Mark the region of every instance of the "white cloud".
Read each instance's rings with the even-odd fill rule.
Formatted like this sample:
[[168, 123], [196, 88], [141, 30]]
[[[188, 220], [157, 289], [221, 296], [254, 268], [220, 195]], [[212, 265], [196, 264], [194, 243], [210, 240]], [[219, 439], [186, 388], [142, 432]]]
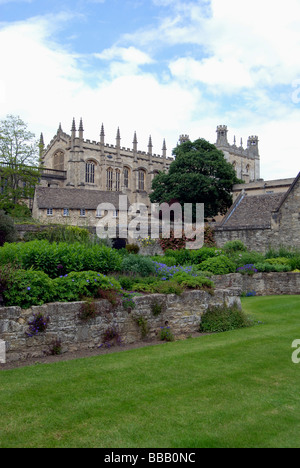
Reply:
[[[66, 133], [70, 131], [73, 115], [78, 125], [79, 117], [83, 118], [86, 139], [96, 140], [99, 136], [101, 123], [105, 124], [106, 142], [114, 145], [118, 125], [121, 131], [122, 146], [131, 147], [134, 131], [138, 133], [139, 149], [146, 150], [150, 133], [153, 140], [154, 152], [161, 153], [163, 138], [166, 138], [169, 156], [181, 133], [188, 133], [192, 139], [203, 137], [214, 143], [216, 139], [215, 128], [220, 124], [228, 124], [232, 142], [234, 134], [245, 141], [251, 133], [259, 136], [262, 161], [262, 176], [267, 179], [295, 176], [299, 170], [297, 137], [300, 109], [292, 99], [292, 94], [299, 91], [291, 86], [300, 76], [300, 63], [295, 58], [295, 50], [299, 49], [300, 29], [296, 27], [300, 18], [300, 6], [297, 0], [286, 0], [285, 4], [274, 2], [253, 0], [251, 8], [246, 11], [240, 0], [211, 0], [211, 16], [208, 17], [208, 2], [182, 2], [178, 0], [154, 0], [171, 8], [169, 16], [161, 19], [157, 28], [148, 28], [116, 40], [116, 44], [93, 56], [98, 58], [96, 71], [81, 65], [90, 63], [90, 58], [75, 54], [53, 41], [53, 32], [71, 19], [70, 15], [51, 15], [0, 26], [0, 43], [6, 46], [0, 50], [1, 71], [0, 80], [0, 119], [9, 113], [20, 115], [37, 135], [43, 130], [46, 143], [53, 137], [60, 121]], [[171, 73], [166, 69], [159, 77], [155, 53], [160, 49], [183, 44], [200, 46], [201, 54], [194, 54], [193, 46], [186, 54], [177, 54], [164, 59]], [[291, 85], [290, 96], [272, 95], [272, 86], [282, 84]], [[145, 72], [142, 66], [155, 64], [155, 73]], [[91, 73], [98, 78], [91, 86]], [[292, 15], [289, 8], [294, 7]]]
[[109, 49], [106, 49], [100, 53], [94, 55], [101, 60], [109, 60], [118, 59], [127, 62], [133, 63], [139, 65], [153, 63], [153, 61], [149, 55], [132, 46], [127, 48], [114, 46]]

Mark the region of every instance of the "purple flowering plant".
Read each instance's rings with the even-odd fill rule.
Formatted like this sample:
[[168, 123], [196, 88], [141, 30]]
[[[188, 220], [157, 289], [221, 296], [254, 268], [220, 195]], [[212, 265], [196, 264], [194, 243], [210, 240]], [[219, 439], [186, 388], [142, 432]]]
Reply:
[[247, 264], [241, 267], [237, 268], [237, 271], [238, 273], [252, 275], [258, 272], [258, 271], [254, 264]]

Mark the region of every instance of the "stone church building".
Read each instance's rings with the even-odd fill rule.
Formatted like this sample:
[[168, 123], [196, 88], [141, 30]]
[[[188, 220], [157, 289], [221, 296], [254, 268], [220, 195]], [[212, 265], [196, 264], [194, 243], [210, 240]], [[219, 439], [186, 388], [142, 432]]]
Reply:
[[[173, 159], [167, 156], [166, 143], [164, 139], [161, 155], [153, 154], [152, 140], [150, 135], [147, 151], [139, 151], [138, 146], [137, 136], [134, 132], [133, 144], [132, 148], [121, 147], [121, 138], [119, 128], [117, 132], [115, 145], [105, 143], [104, 128], [102, 124], [99, 141], [91, 141], [84, 138], [84, 130], [81, 118], [78, 130], [74, 118], [70, 135], [65, 133], [60, 124], [57, 133], [47, 147], [45, 147], [42, 134], [40, 143], [43, 174], [40, 185], [36, 190], [33, 206], [33, 217], [45, 222], [63, 223], [84, 226], [94, 226], [104, 213], [98, 213], [97, 208], [100, 203], [106, 202], [115, 204], [120, 194], [127, 195], [129, 204], [140, 203], [150, 206], [149, 194], [151, 190], [153, 178], [161, 171], [167, 172]], [[249, 137], [246, 150], [241, 144], [238, 148], [234, 137], [234, 145], [229, 145], [227, 137], [228, 130], [226, 126], [217, 126], [217, 148], [223, 151], [226, 160], [232, 163], [236, 170], [237, 176], [247, 183], [259, 180], [260, 176], [260, 157], [258, 147], [258, 137]], [[190, 138], [186, 135], [182, 135], [179, 140], [180, 144]], [[118, 218], [118, 204], [114, 214]]]

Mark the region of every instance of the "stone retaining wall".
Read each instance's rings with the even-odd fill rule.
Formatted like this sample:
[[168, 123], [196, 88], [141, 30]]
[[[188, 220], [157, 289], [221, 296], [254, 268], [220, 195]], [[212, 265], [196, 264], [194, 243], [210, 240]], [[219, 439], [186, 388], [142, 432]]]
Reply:
[[242, 293], [246, 293], [254, 291], [258, 296], [283, 295], [300, 295], [300, 273], [284, 272], [282, 273], [257, 273], [252, 276], [232, 273], [234, 274], [219, 276], [215, 276], [211, 278], [217, 288], [225, 289], [232, 288], [237, 288]]
[[[214, 295], [201, 291], [193, 291], [185, 292], [181, 296], [171, 295], [153, 295], [134, 297], [136, 307], [130, 311], [125, 310], [122, 305], [114, 310], [107, 301], [103, 300], [96, 303], [99, 315], [95, 318], [83, 322], [79, 317], [80, 309], [83, 303], [54, 303], [41, 306], [36, 306], [26, 310], [16, 307], [0, 308], [0, 338], [6, 342], [6, 362], [23, 360], [41, 357], [50, 350], [54, 340], [61, 340], [62, 352], [71, 352], [86, 349], [100, 347], [103, 343], [103, 335], [105, 331], [113, 326], [117, 328], [120, 336], [124, 344], [134, 343], [143, 340], [141, 329], [134, 318], [141, 316], [146, 320], [149, 330], [146, 338], [150, 340], [159, 337], [161, 327], [169, 326], [172, 332], [176, 338], [182, 338], [198, 331], [202, 315], [209, 306], [224, 304], [231, 305], [235, 303], [241, 304], [238, 291], [233, 288], [227, 291], [220, 289], [216, 290]], [[46, 332], [32, 337], [27, 337], [28, 323], [39, 311], [45, 316], [49, 316], [50, 321]], [[152, 304], [161, 304], [161, 313], [155, 317], [152, 312]]]

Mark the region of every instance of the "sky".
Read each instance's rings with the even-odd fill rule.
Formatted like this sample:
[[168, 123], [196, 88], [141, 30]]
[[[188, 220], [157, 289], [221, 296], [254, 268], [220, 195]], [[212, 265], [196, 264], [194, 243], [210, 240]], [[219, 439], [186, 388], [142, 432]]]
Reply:
[[154, 153], [161, 154], [165, 138], [169, 157], [181, 134], [188, 134], [191, 140], [203, 137], [212, 143], [216, 143], [216, 129], [218, 125], [227, 125], [229, 143], [242, 138], [245, 148], [250, 135], [258, 135], [261, 160], [261, 177], [267, 180], [296, 177], [300, 170], [299, 158], [300, 110], [300, 0], [192, 0], [0, 0], [0, 121], [10, 114], [19, 116], [37, 136], [42, 132], [47, 145], [62, 124], [62, 130], [69, 134], [74, 116], [77, 126], [82, 117], [85, 138], [98, 141], [102, 122], [105, 130], [106, 143], [115, 144], [118, 126], [121, 134], [121, 146], [132, 148], [133, 135], [136, 131], [139, 151], [147, 151], [148, 141], [151, 134]]

